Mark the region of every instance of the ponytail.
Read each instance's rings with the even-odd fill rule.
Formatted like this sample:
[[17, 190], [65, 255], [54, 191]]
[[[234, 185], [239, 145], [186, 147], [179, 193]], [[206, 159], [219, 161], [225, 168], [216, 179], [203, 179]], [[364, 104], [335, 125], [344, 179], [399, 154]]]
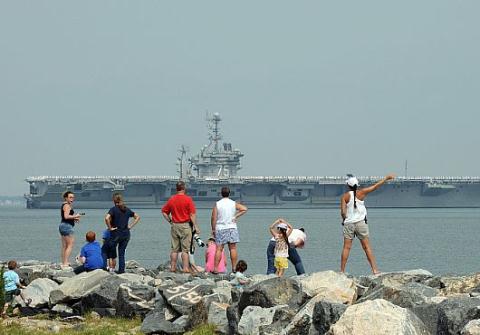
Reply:
[[355, 210], [357, 208], [356, 201], [356, 193], [358, 184], [357, 186], [356, 184], [352, 187], [351, 187], [353, 191], [354, 202], [354, 206]]

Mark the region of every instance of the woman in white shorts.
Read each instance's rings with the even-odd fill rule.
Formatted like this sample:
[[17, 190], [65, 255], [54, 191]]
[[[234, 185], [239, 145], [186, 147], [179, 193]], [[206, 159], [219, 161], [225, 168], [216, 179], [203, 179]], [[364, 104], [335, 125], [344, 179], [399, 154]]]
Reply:
[[389, 175], [371, 186], [362, 189], [358, 189], [359, 182], [356, 177], [349, 177], [346, 181], [349, 190], [341, 196], [341, 211], [344, 241], [341, 259], [341, 272], [345, 272], [346, 265], [354, 237], [357, 236], [367, 257], [369, 263], [372, 269], [373, 274], [378, 274], [379, 272], [369, 241], [369, 232], [367, 222], [367, 213], [364, 201], [367, 195], [371, 192], [377, 189], [387, 181], [394, 179], [395, 175]]

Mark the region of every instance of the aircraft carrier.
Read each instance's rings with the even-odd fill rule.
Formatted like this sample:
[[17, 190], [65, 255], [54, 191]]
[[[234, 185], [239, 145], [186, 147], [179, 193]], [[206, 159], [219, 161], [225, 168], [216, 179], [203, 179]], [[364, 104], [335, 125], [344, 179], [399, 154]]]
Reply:
[[[219, 126], [221, 120], [219, 113], [207, 118], [209, 133], [209, 144], [204, 146], [198, 154], [192, 157], [187, 157], [187, 150], [182, 146], [177, 163], [179, 176], [42, 176], [30, 177], [26, 179], [30, 186], [29, 193], [25, 195], [27, 208], [59, 208], [63, 200], [62, 193], [69, 190], [76, 194], [75, 208], [109, 208], [112, 203], [112, 194], [119, 192], [123, 194], [126, 202], [131, 208], [160, 208], [172, 194], [176, 194], [175, 185], [178, 180], [186, 181], [189, 195], [193, 198], [198, 208], [211, 208], [219, 198], [222, 186], [228, 185], [231, 190], [231, 197], [251, 208], [327, 208], [338, 207], [340, 195], [345, 191], [345, 176], [238, 176], [241, 165], [240, 160], [245, 154], [232, 147], [231, 143], [223, 142]], [[389, 182], [368, 197], [368, 207], [409, 208], [480, 207], [480, 177], [411, 177], [403, 176]], [[358, 177], [361, 187], [369, 185], [382, 178], [378, 176]]]

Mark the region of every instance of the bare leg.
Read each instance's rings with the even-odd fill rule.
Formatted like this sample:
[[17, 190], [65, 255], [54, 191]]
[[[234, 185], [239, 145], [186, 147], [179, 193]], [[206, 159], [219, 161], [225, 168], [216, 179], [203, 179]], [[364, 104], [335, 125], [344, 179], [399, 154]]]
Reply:
[[68, 266], [69, 264], [69, 260], [71, 253], [73, 249], [74, 241], [74, 237], [73, 235], [69, 235], [63, 237], [64, 240], [66, 245], [65, 246], [64, 255], [62, 262], [64, 266]]
[[64, 265], [65, 253], [66, 245], [65, 236], [61, 235], [60, 238], [61, 236], [61, 244], [62, 242], [61, 251], [61, 259], [62, 265]]
[[346, 264], [349, 256], [350, 251], [352, 246], [353, 240], [347, 239], [344, 238], [343, 251], [342, 249], [341, 260], [341, 267], [340, 272], [344, 273], [345, 271]]
[[229, 248], [231, 261], [232, 268], [232, 272], [234, 272], [236, 267], [238, 257], [236, 243], [230, 243], [228, 244]]
[[188, 253], [184, 252], [181, 253], [183, 268], [183, 272], [190, 272], [190, 266]]
[[224, 245], [221, 245], [217, 244], [216, 247], [215, 256], [214, 269], [214, 273], [218, 273], [218, 267], [221, 260], [222, 252], [223, 254]]
[[177, 256], [177, 251], [171, 251], [170, 257], [171, 261], [170, 271], [173, 272], [177, 271], [176, 270], [177, 259], [178, 255]]
[[363, 249], [367, 257], [367, 259], [372, 269], [373, 274], [377, 274], [380, 273], [377, 267], [376, 261], [371, 247], [368, 238], [364, 238], [364, 239], [360, 241]]
[[278, 275], [277, 273], [278, 277], [282, 277], [284, 273], [285, 270], [282, 268], [278, 270]]

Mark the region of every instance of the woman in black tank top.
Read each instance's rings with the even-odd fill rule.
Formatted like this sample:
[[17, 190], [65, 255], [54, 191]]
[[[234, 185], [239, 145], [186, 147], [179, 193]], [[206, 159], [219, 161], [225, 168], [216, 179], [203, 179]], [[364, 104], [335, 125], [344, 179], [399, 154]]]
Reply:
[[74, 242], [74, 228], [75, 223], [79, 222], [80, 218], [80, 214], [75, 214], [72, 205], [75, 198], [74, 193], [68, 191], [63, 194], [64, 202], [61, 208], [61, 222], [59, 228], [59, 232], [61, 236], [62, 247], [61, 248], [61, 255], [62, 267], [70, 266], [69, 262], [69, 258], [73, 248]]

